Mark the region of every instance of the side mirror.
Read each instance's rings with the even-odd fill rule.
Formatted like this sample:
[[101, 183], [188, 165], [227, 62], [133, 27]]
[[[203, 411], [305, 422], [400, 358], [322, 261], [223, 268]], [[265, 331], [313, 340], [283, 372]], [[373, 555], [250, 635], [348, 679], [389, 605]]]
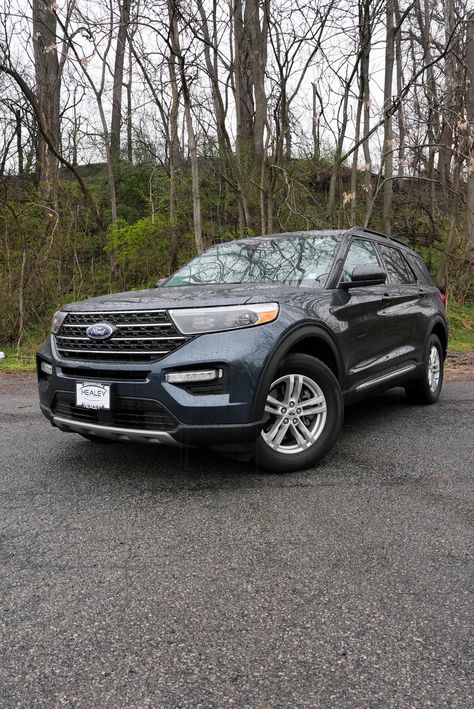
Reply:
[[340, 282], [340, 288], [349, 289], [357, 287], [364, 287], [384, 284], [387, 278], [387, 274], [379, 265], [373, 264], [366, 265], [359, 265], [355, 266], [352, 272], [352, 281]]
[[168, 278], [160, 278], [162, 279], [158, 279], [155, 283], [155, 288], [161, 287], [163, 284], [167, 279]]

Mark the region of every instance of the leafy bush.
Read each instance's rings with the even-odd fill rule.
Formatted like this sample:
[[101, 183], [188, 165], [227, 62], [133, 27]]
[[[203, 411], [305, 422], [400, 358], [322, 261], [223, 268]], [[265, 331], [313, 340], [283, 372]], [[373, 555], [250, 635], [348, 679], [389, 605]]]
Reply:
[[168, 261], [170, 230], [165, 220], [157, 216], [153, 217], [145, 217], [131, 224], [121, 219], [107, 229], [107, 236], [105, 250], [114, 255], [122, 269], [124, 281], [135, 286], [151, 284], [157, 277], [168, 273]]

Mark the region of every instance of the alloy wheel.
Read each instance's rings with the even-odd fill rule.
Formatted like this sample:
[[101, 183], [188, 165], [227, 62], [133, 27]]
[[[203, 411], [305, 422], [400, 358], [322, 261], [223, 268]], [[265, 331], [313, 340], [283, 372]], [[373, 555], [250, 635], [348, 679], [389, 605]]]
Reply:
[[435, 392], [438, 387], [440, 379], [440, 372], [441, 368], [440, 355], [438, 350], [436, 346], [432, 345], [430, 351], [429, 359], [428, 364], [428, 384], [431, 391]]
[[268, 395], [265, 408], [268, 418], [264, 425], [261, 435], [268, 446], [279, 453], [292, 454], [300, 453], [305, 451], [316, 442], [324, 429], [327, 415], [327, 403], [323, 392], [316, 382], [308, 376], [300, 374], [287, 374], [277, 379], [272, 385]]

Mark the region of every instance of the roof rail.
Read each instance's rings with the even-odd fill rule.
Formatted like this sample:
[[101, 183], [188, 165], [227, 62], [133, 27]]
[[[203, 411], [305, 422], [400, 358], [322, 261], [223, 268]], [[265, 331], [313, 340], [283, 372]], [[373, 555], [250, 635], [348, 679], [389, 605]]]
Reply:
[[400, 240], [395, 237], [383, 233], [367, 227], [354, 227], [353, 231], [361, 231], [366, 233], [371, 234], [388, 239], [408, 248], [410, 247], [404, 242]]

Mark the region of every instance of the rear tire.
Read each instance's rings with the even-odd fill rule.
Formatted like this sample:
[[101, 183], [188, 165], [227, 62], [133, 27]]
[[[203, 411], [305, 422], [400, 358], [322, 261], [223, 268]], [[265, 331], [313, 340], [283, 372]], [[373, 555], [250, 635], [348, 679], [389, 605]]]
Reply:
[[406, 385], [405, 389], [408, 400], [412, 403], [417, 404], [430, 405], [435, 403], [439, 398], [442, 389], [444, 369], [444, 355], [441, 343], [437, 335], [432, 334], [430, 338], [424, 363], [424, 370], [422, 376], [418, 379]]
[[340, 386], [335, 376], [327, 366], [315, 358], [305, 354], [292, 354], [286, 358], [277, 372], [274, 380], [269, 389], [265, 409], [268, 418], [256, 443], [255, 458], [258, 465], [271, 472], [282, 473], [313, 467], [332, 449], [342, 427], [343, 419], [343, 400]]

